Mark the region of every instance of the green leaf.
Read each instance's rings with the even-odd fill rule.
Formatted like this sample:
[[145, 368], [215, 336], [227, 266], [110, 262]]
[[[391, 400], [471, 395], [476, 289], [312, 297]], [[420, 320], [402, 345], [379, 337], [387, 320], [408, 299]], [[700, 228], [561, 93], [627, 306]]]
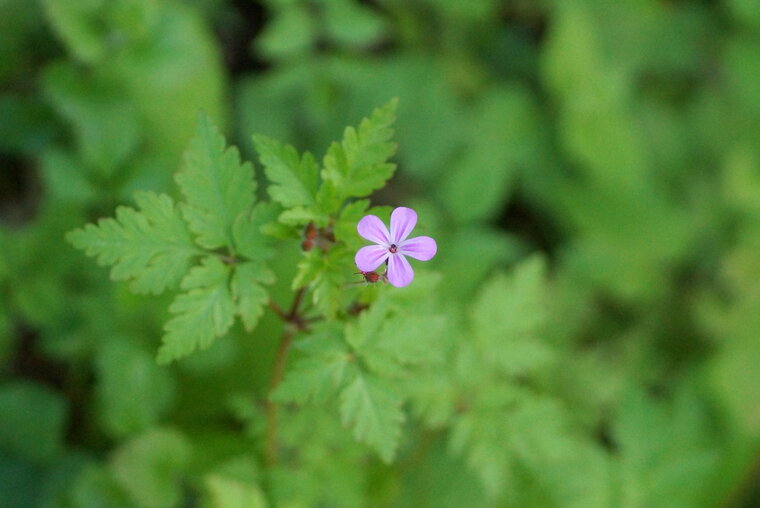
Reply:
[[449, 171], [442, 183], [441, 196], [456, 221], [464, 222], [491, 218], [500, 211], [512, 189], [512, 184], [519, 169], [533, 162], [541, 151], [536, 140], [539, 132], [538, 119], [530, 94], [527, 90], [516, 87], [504, 87], [493, 91], [483, 96], [469, 124], [466, 147], [462, 155]]
[[265, 28], [256, 40], [257, 49], [267, 57], [275, 61], [297, 57], [307, 53], [311, 47], [317, 35], [317, 27], [306, 4], [295, 3], [284, 6], [275, 13], [270, 22], [266, 24]]
[[176, 179], [186, 199], [186, 205], [182, 207], [182, 212], [196, 238], [198, 245], [208, 249], [215, 249], [225, 247], [234, 253], [233, 225], [240, 215], [251, 211], [254, 203], [254, 193], [256, 188], [252, 164], [241, 162], [238, 151], [235, 147], [225, 148], [225, 139], [207, 116], [200, 114], [196, 133], [185, 153], [183, 166]]
[[347, 0], [331, 0], [324, 3], [324, 22], [328, 33], [337, 43], [349, 46], [367, 46], [377, 41], [386, 29], [383, 17], [376, 11], [367, 6]]
[[345, 291], [345, 285], [347, 281], [347, 267], [353, 267], [353, 263], [349, 262], [346, 249], [335, 245], [322, 259], [323, 263], [322, 268], [313, 282], [311, 286], [313, 304], [328, 320], [334, 317], [343, 304]]
[[326, 254], [316, 248], [306, 253], [297, 266], [297, 272], [292, 284], [292, 289], [297, 289], [303, 287], [308, 287], [312, 294], [312, 301], [316, 308], [327, 317], [333, 317], [343, 303], [344, 285], [348, 282], [347, 275], [347, 267], [353, 267], [353, 263], [350, 259], [348, 250], [340, 245], [335, 245]]
[[312, 155], [306, 151], [300, 159], [296, 150], [291, 146], [283, 144], [265, 136], [257, 135], [253, 139], [256, 150], [267, 177], [271, 183], [267, 189], [271, 198], [286, 208], [290, 208], [298, 206], [310, 206], [314, 204], [317, 191], [317, 182], [319, 169]]
[[182, 282], [182, 288], [189, 291], [177, 296], [169, 309], [174, 316], [164, 327], [166, 332], [158, 356], [159, 363], [167, 363], [187, 355], [199, 348], [207, 348], [217, 338], [225, 334], [234, 322], [235, 305], [228, 286], [230, 268], [215, 257], [205, 257], [200, 266], [194, 267]]
[[96, 360], [97, 376], [96, 392], [98, 397], [100, 418], [110, 436], [121, 437], [144, 431], [154, 424], [167, 412], [173, 399], [175, 386], [168, 370], [157, 366], [152, 355], [145, 351], [133, 341], [121, 339], [107, 341], [98, 348]]
[[520, 264], [510, 276], [496, 274], [486, 283], [478, 295], [471, 312], [471, 322], [475, 340], [479, 346], [486, 362], [504, 372], [510, 374], [519, 374], [546, 365], [553, 357], [553, 351], [540, 335], [546, 320], [546, 313], [544, 273], [544, 263], [542, 258], [536, 256]]
[[719, 459], [725, 452], [725, 441], [715, 439], [722, 437], [719, 429], [713, 428], [714, 423], [709, 416], [708, 405], [699, 397], [696, 388], [680, 381], [672, 400], [661, 400], [647, 395], [641, 387], [629, 387], [620, 399], [612, 425], [612, 429], [619, 451], [621, 484], [619, 505], [660, 507], [675, 506], [713, 506], [715, 502], [706, 502], [715, 495], [712, 480], [716, 475], [724, 476], [729, 473]]
[[263, 229], [265, 225], [272, 222], [275, 218], [279, 207], [271, 203], [259, 203], [253, 209], [250, 214], [243, 214], [238, 217], [233, 226], [233, 237], [237, 254], [251, 260], [262, 261], [271, 258], [273, 253], [270, 238], [264, 234]]
[[281, 213], [278, 219], [281, 223], [293, 226], [304, 226], [313, 221], [318, 227], [323, 227], [327, 225], [329, 221], [329, 215], [316, 208], [307, 208], [299, 206], [285, 211]]
[[231, 289], [235, 302], [236, 311], [240, 316], [246, 330], [251, 331], [255, 328], [269, 300], [268, 292], [261, 284], [271, 284], [274, 280], [274, 273], [262, 263], [246, 262], [235, 267], [231, 283]]
[[396, 165], [385, 162], [395, 153], [396, 145], [391, 141], [393, 134], [392, 124], [395, 120], [395, 113], [398, 101], [394, 99], [383, 107], [375, 109], [371, 116], [362, 120], [357, 130], [351, 127], [346, 128], [342, 142], [332, 144], [324, 158], [322, 176], [323, 180], [332, 183], [339, 194], [345, 197], [363, 197], [384, 186], [386, 181], [392, 176]]
[[88, 73], [71, 65], [57, 64], [47, 69], [44, 76], [45, 90], [58, 112], [72, 124], [77, 139], [78, 151], [85, 163], [99, 172], [103, 177], [111, 178], [137, 149], [141, 134], [139, 116], [135, 104], [126, 97], [122, 89], [110, 83], [101, 83], [92, 79]]
[[129, 495], [136, 506], [151, 508], [175, 507], [181, 504], [182, 496], [181, 474], [185, 469], [191, 456], [191, 448], [185, 437], [177, 431], [162, 429], [154, 429], [122, 445], [114, 454], [110, 466], [111, 472], [117, 482]]
[[116, 218], [101, 219], [96, 226], [91, 224], [68, 233], [67, 240], [90, 256], [95, 256], [99, 265], [112, 265], [111, 278], [115, 280], [131, 280], [130, 288], [137, 293], [160, 293], [169, 288], [175, 287], [187, 270], [192, 258], [201, 253], [193, 244], [186, 225], [180, 216], [171, 198], [165, 194], [157, 195], [151, 192], [139, 192], [134, 195], [139, 211], [129, 207], [119, 207], [116, 211]]
[[102, 19], [107, 2], [103, 0], [84, 0], [80, 2], [69, 2], [65, 0], [46, 0], [43, 2], [46, 16], [58, 34], [68, 46], [70, 51], [79, 59], [85, 62], [90, 63], [97, 61], [105, 52], [106, 46], [106, 32]]
[[392, 315], [384, 321], [383, 325], [377, 334], [364, 337], [363, 344], [357, 352], [364, 360], [369, 368], [380, 375], [398, 377], [410, 374], [408, 367], [437, 363], [443, 360], [441, 346], [442, 342], [442, 336], [446, 329], [447, 321], [444, 316], [437, 315], [400, 313]]
[[369, 206], [369, 200], [364, 199], [355, 201], [346, 205], [341, 211], [338, 218], [333, 227], [336, 240], [358, 248], [367, 242], [359, 236], [357, 230], [357, 224], [362, 217], [367, 214], [367, 209]]
[[394, 391], [392, 387], [379, 378], [369, 374], [357, 373], [356, 377], [342, 391], [340, 395], [340, 411], [343, 424], [352, 428], [354, 437], [359, 441], [368, 444], [376, 450], [384, 462], [389, 463], [394, 457], [399, 441], [404, 415], [401, 409], [402, 400]]
[[318, 331], [298, 344], [298, 349], [304, 352], [304, 356], [295, 361], [292, 368], [288, 371], [282, 382], [272, 394], [272, 399], [279, 402], [293, 402], [302, 404], [309, 400], [313, 400], [317, 403], [322, 403], [335, 393], [342, 384], [347, 374], [347, 368], [351, 360], [349, 351], [339, 338], [340, 331], [326, 326], [326, 329]]
[[211, 502], [210, 505], [213, 508], [266, 508], [268, 505], [264, 495], [260, 488], [255, 484], [251, 483], [245, 483], [241, 480], [218, 474], [215, 474], [206, 476], [205, 481], [206, 488], [210, 495]]
[[291, 289], [294, 290], [304, 287], [316, 279], [323, 265], [322, 258], [322, 254], [319, 249], [313, 249], [305, 253], [297, 265], [297, 272], [291, 285]]

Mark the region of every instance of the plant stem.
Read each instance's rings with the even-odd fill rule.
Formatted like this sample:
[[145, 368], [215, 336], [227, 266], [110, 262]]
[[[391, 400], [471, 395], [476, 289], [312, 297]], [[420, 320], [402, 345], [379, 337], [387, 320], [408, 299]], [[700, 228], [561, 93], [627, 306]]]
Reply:
[[[266, 418], [267, 422], [266, 433], [266, 461], [269, 466], [276, 464], [278, 459], [277, 426], [279, 406], [269, 398], [266, 403]], [[269, 395], [277, 388], [283, 377], [288, 351], [294, 335], [292, 328], [289, 327], [284, 333], [279, 344], [270, 382], [269, 391]]]
[[271, 300], [270, 300], [268, 304], [268, 305], [273, 312], [282, 320], [287, 322], [288, 318], [285, 312], [277, 303]]
[[[275, 302], [270, 302], [270, 307], [285, 323], [285, 328], [277, 350], [269, 386], [269, 395], [279, 386], [284, 374], [289, 349], [297, 330], [303, 329], [304, 323], [299, 313], [301, 303], [306, 289], [300, 288], [296, 294], [287, 315]], [[268, 398], [266, 404], [266, 415], [267, 425], [266, 430], [265, 453], [266, 462], [270, 467], [276, 464], [278, 460], [278, 454], [277, 431], [279, 406]]]

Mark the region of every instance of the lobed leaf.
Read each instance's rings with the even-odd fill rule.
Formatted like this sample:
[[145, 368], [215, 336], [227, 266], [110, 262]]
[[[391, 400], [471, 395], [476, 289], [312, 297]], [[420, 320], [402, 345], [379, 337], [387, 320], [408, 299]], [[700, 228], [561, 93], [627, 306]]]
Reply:
[[225, 334], [233, 324], [236, 307], [228, 286], [230, 268], [215, 257], [205, 257], [200, 266], [194, 267], [182, 282], [182, 288], [189, 291], [177, 296], [169, 309], [175, 316], [166, 323], [163, 342], [158, 354], [158, 363], [168, 363], [187, 355], [199, 348], [206, 348], [217, 338]]
[[246, 262], [235, 267], [234, 273], [231, 282], [231, 289], [235, 302], [236, 313], [240, 316], [246, 330], [252, 331], [263, 313], [265, 307], [269, 300], [268, 292], [261, 283], [270, 284], [274, 281], [274, 273], [262, 263]]
[[314, 204], [317, 191], [317, 181], [319, 169], [313, 156], [307, 152], [300, 158], [295, 148], [261, 135], [257, 135], [253, 137], [255, 147], [266, 175], [270, 182], [267, 191], [272, 199], [286, 208], [292, 208], [298, 206], [310, 206]]
[[340, 395], [340, 410], [343, 424], [352, 428], [355, 439], [369, 445], [377, 451], [384, 462], [389, 463], [394, 457], [399, 441], [404, 415], [401, 409], [402, 400], [394, 391], [392, 387], [386, 383], [382, 379], [371, 374], [358, 373], [354, 379], [343, 389]]
[[68, 233], [67, 240], [90, 256], [95, 256], [99, 265], [112, 265], [111, 278], [115, 280], [131, 280], [130, 288], [135, 292], [157, 294], [176, 286], [187, 271], [192, 259], [202, 253], [193, 243], [190, 234], [171, 198], [165, 194], [158, 195], [151, 192], [137, 192], [135, 198], [139, 211], [129, 207], [119, 207], [116, 211], [116, 218], [101, 219], [96, 226], [91, 224]]
[[317, 403], [322, 403], [337, 392], [345, 380], [350, 360], [350, 353], [342, 342], [336, 338], [336, 330], [327, 330], [326, 332], [316, 333], [299, 344], [299, 349], [303, 350], [305, 355], [297, 360], [287, 374], [282, 382], [272, 394], [272, 399], [281, 402], [293, 402], [302, 404], [309, 400], [313, 400]]
[[346, 128], [342, 142], [332, 144], [324, 158], [322, 175], [323, 181], [332, 183], [339, 194], [345, 197], [363, 197], [382, 187], [395, 171], [395, 164], [385, 162], [395, 153], [396, 145], [391, 141], [393, 134], [392, 126], [396, 117], [397, 100], [395, 98], [383, 107], [375, 109], [371, 116], [362, 120], [357, 130], [351, 127]]
[[183, 167], [175, 177], [186, 200], [186, 205], [182, 207], [182, 212], [196, 238], [198, 245], [208, 249], [215, 249], [225, 247], [234, 253], [233, 225], [240, 215], [251, 211], [254, 203], [254, 194], [256, 187], [252, 165], [246, 162], [242, 163], [237, 149], [233, 147], [225, 148], [225, 139], [207, 116], [200, 115], [195, 136], [185, 154]]
[[483, 286], [473, 306], [471, 313], [471, 320], [475, 341], [479, 346], [486, 362], [505, 373], [512, 374], [524, 372], [547, 364], [553, 357], [553, 352], [540, 335], [547, 317], [545, 301], [544, 262], [540, 257], [534, 257], [520, 264], [511, 275], [497, 274]]

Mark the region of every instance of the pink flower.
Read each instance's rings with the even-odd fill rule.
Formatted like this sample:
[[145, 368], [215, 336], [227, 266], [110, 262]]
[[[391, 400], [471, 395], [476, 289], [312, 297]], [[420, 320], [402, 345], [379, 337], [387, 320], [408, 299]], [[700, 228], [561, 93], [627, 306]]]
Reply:
[[436, 242], [431, 237], [423, 236], [407, 238], [417, 223], [417, 215], [414, 210], [404, 207], [398, 207], [392, 211], [390, 222], [390, 233], [383, 222], [377, 216], [367, 215], [360, 220], [357, 226], [358, 233], [364, 238], [377, 244], [360, 248], [355, 257], [355, 263], [361, 272], [374, 272], [384, 261], [387, 265], [386, 277], [394, 287], [403, 287], [409, 284], [414, 278], [414, 272], [406, 257], [407, 256], [423, 261], [430, 260], [437, 252]]

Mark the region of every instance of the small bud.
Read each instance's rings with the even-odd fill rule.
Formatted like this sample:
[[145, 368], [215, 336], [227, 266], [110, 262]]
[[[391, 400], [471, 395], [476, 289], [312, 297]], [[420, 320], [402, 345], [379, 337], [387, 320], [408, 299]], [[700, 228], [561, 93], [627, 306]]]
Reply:
[[365, 282], [370, 283], [375, 283], [379, 280], [380, 276], [379, 274], [373, 271], [369, 272], [365, 272], [361, 271], [358, 273], [361, 274], [364, 278]]
[[313, 222], [311, 222], [306, 226], [305, 233], [305, 237], [310, 240], [312, 240], [318, 235], [318, 231], [316, 227]]
[[304, 251], [310, 251], [313, 247], [314, 243], [309, 239], [307, 239], [302, 242], [301, 246]]

